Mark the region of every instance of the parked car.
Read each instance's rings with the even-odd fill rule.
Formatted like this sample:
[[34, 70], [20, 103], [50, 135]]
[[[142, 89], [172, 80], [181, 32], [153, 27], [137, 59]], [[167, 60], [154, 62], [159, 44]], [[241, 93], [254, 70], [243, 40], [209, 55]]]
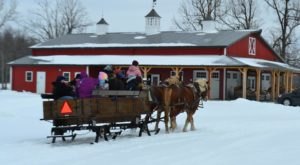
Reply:
[[292, 92], [279, 95], [277, 101], [278, 103], [289, 106], [300, 106], [300, 88], [293, 90]]

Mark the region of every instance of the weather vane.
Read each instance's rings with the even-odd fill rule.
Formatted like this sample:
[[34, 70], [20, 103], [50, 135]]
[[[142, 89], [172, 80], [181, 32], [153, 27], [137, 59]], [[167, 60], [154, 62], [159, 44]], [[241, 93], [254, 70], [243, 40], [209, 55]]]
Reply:
[[153, 0], [153, 9], [156, 5], [156, 0]]

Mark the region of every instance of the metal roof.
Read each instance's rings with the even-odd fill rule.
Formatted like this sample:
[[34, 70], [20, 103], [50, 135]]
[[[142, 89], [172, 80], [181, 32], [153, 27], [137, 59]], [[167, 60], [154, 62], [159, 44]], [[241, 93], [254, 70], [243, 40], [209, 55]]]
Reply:
[[78, 48], [95, 47], [164, 47], [168, 46], [170, 47], [174, 46], [178, 47], [182, 46], [211, 47], [226, 47], [236, 42], [244, 37], [253, 33], [259, 33], [260, 35], [261, 30], [240, 30], [236, 31], [221, 31], [213, 33], [193, 32], [166, 31], [151, 35], [147, 35], [144, 33], [132, 32], [112, 33], [108, 33], [104, 35], [97, 35], [93, 33], [75, 34], [71, 34], [63, 36], [59, 38], [54, 39], [32, 46], [33, 49], [38, 48], [69, 48], [74, 47]]
[[300, 69], [281, 62], [277, 62], [259, 59], [233, 57], [221, 55], [192, 55], [194, 56], [188, 55], [149, 55], [144, 56], [122, 55], [104, 55], [94, 56], [78, 55], [74, 56], [66, 55], [57, 55], [53, 56], [27, 56], [9, 63], [11, 65], [85, 65], [118, 65], [130, 65], [133, 60], [139, 61], [140, 65], [145, 66], [171, 66], [194, 67], [204, 67], [208, 66], [213, 67], [248, 67], [259, 68], [265, 70], [272, 70], [274, 69], [284, 71], [290, 70], [288, 71], [300, 72]]

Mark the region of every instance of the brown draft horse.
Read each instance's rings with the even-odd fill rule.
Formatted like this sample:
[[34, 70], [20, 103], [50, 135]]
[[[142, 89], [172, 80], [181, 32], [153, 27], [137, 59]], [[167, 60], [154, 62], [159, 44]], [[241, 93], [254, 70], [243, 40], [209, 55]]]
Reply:
[[194, 84], [190, 84], [186, 86], [180, 85], [171, 84], [167, 86], [152, 86], [150, 89], [150, 93], [152, 98], [153, 103], [156, 107], [157, 113], [157, 121], [155, 126], [155, 130], [158, 130], [158, 126], [160, 117], [162, 110], [165, 114], [164, 118], [165, 120], [165, 127], [167, 134], [169, 131], [168, 124], [170, 116], [171, 122], [171, 129], [174, 130], [177, 126], [176, 121], [176, 117], [180, 112], [186, 111], [187, 117], [183, 131], [186, 131], [188, 124], [191, 123], [191, 130], [194, 130], [195, 128], [193, 120], [193, 115], [198, 108], [199, 107], [199, 103], [201, 99], [206, 97], [207, 90], [203, 91], [203, 86], [200, 92], [200, 86], [206, 85], [205, 89], [209, 89], [207, 87], [206, 81], [202, 80], [197, 80]]
[[[207, 81], [204, 79], [197, 79], [193, 84], [189, 84], [183, 87], [182, 90], [182, 94], [184, 105], [184, 107], [183, 108], [187, 115], [187, 117], [184, 125], [183, 132], [186, 132], [187, 130], [188, 124], [191, 124], [191, 130], [195, 130], [195, 128], [193, 116], [200, 105], [200, 102], [207, 98], [208, 88]], [[176, 116], [171, 117], [171, 124], [175, 125], [171, 128], [174, 129], [176, 128]], [[173, 112], [178, 115], [181, 112]], [[174, 111], [177, 111], [181, 109], [176, 108], [178, 109], [174, 109]]]
[[165, 129], [168, 134], [169, 130], [168, 125], [170, 115], [174, 116], [173, 111], [170, 110], [184, 105], [182, 101], [181, 92], [181, 87], [180, 87], [176, 85], [167, 85], [169, 86], [163, 85], [159, 85], [161, 86], [154, 86], [150, 87], [150, 92], [153, 104], [154, 105], [156, 106], [157, 114], [157, 119], [155, 127], [155, 130], [158, 130], [158, 127], [161, 115], [161, 111], [165, 113], [164, 118], [165, 125]]

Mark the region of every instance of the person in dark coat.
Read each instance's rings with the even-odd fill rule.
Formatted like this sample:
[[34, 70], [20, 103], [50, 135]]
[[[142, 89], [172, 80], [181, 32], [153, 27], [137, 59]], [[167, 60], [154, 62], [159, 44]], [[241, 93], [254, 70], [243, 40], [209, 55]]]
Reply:
[[98, 79], [87, 76], [89, 75], [84, 71], [83, 71], [79, 74], [81, 75], [81, 79], [79, 83], [78, 90], [79, 98], [88, 98], [92, 97], [92, 92], [96, 87], [98, 84]]
[[114, 75], [110, 77], [108, 81], [109, 86], [109, 90], [124, 90], [126, 89], [124, 81], [125, 77], [125, 76], [121, 71], [119, 72], [115, 72], [115, 74], [112, 74]]
[[75, 94], [73, 90], [72, 86], [69, 85], [65, 78], [66, 77], [60, 76], [58, 76], [56, 80], [57, 81], [52, 82], [53, 88], [53, 92], [52, 90], [53, 96], [53, 97], [55, 100], [60, 99], [73, 99], [75, 96]]
[[69, 84], [72, 86], [73, 90], [76, 95], [77, 99], [79, 97], [78, 90], [79, 84], [81, 79], [81, 75], [80, 74], [76, 74], [75, 78], [71, 81], [70, 82]]

